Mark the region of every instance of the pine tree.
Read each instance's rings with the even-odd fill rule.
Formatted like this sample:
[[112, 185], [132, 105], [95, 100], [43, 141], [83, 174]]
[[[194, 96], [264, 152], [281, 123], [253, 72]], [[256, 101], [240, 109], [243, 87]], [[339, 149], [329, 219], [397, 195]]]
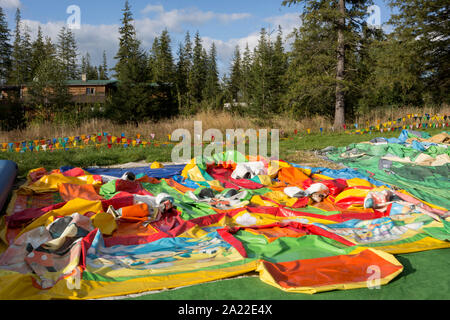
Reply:
[[116, 55], [117, 63], [114, 69], [116, 73], [116, 78], [120, 81], [117, 93], [113, 97], [112, 101], [108, 106], [108, 112], [115, 121], [123, 123], [126, 122], [131, 122], [138, 126], [139, 121], [148, 120], [156, 120], [166, 116], [172, 116], [176, 111], [176, 107], [173, 100], [171, 87], [163, 84], [156, 86], [149, 83], [149, 79], [148, 57], [141, 48], [141, 44], [136, 35], [136, 31], [133, 25], [133, 18], [130, 6], [127, 0], [123, 12], [122, 25], [119, 30], [121, 36], [119, 49]]
[[190, 97], [191, 102], [198, 107], [198, 106], [203, 99], [203, 89], [205, 85], [206, 73], [207, 73], [206, 66], [206, 56], [205, 51], [203, 48], [202, 41], [198, 31], [195, 36], [193, 52], [192, 59], [192, 66], [191, 70], [189, 74], [188, 83], [188, 93]]
[[87, 61], [86, 56], [82, 56], [81, 60], [81, 64], [80, 69], [82, 75], [85, 74], [87, 74], [88, 67], [87, 66]]
[[66, 105], [66, 104], [70, 102], [71, 96], [68, 90], [66, 83], [67, 76], [66, 71], [66, 66], [63, 65], [60, 60], [53, 57], [49, 57], [42, 62], [36, 72], [36, 74], [29, 88], [29, 93], [30, 99], [29, 104], [47, 121], [51, 120], [51, 117], [54, 112], [62, 111]]
[[148, 57], [148, 77], [152, 82], [156, 82], [156, 78], [157, 68], [156, 61], [158, 53], [159, 42], [159, 38], [155, 37], [152, 44]]
[[418, 54], [417, 42], [413, 41], [399, 42], [394, 34], [389, 35], [375, 38], [367, 47], [366, 57], [362, 60], [363, 68], [360, 73], [364, 75], [360, 91], [361, 96], [358, 102], [358, 111], [363, 114], [373, 108], [382, 107], [388, 107], [395, 108], [409, 105], [420, 106], [424, 103], [423, 95], [427, 87], [422, 78], [424, 68], [424, 64], [418, 59], [417, 52]]
[[189, 31], [187, 31], [185, 37], [184, 54], [186, 65], [186, 69], [189, 73], [192, 69], [193, 61], [193, 47]]
[[32, 81], [33, 77], [33, 52], [31, 36], [29, 27], [26, 24], [24, 27], [24, 33], [22, 39], [21, 47], [22, 55], [22, 69], [23, 75], [22, 75], [24, 83], [26, 83], [30, 81]]
[[10, 32], [6, 18], [2, 8], [0, 6], [0, 84], [4, 84], [8, 80], [11, 69], [11, 61], [12, 47], [10, 43]]
[[32, 47], [30, 31], [28, 26], [24, 26], [21, 19], [21, 13], [19, 8], [17, 8], [15, 22], [16, 20], [15, 37], [13, 46], [12, 57], [12, 63], [10, 77], [9, 82], [16, 85], [21, 85], [27, 82], [32, 80], [32, 72], [31, 68], [32, 62]]
[[13, 46], [12, 57], [12, 64], [10, 78], [9, 82], [16, 85], [24, 84], [23, 73], [24, 75], [23, 68], [23, 53], [21, 45], [22, 45], [21, 21], [21, 13], [19, 8], [17, 8], [15, 18], [16, 25], [15, 28], [15, 34]]
[[91, 61], [91, 57], [88, 51], [85, 56], [82, 59], [81, 69], [81, 73], [86, 75], [87, 80], [98, 80], [99, 78], [99, 73], [97, 67], [92, 65]]
[[79, 71], [77, 63], [77, 46], [76, 42], [75, 37], [72, 31], [64, 26], [61, 29], [58, 35], [57, 52], [57, 56], [59, 60], [65, 69], [68, 80], [74, 80], [79, 79]]
[[273, 75], [273, 59], [274, 57], [273, 46], [265, 28], [262, 28], [260, 34], [260, 38], [257, 46], [254, 51], [253, 57], [253, 61], [251, 69], [250, 86], [250, 101], [252, 106], [251, 109], [253, 113], [257, 113], [266, 118], [275, 108], [276, 103], [273, 90], [276, 85]]
[[183, 113], [188, 115], [191, 111], [191, 102], [189, 93], [188, 88], [188, 81], [192, 67], [192, 44], [189, 31], [187, 31], [185, 36], [184, 45], [180, 43], [177, 55], [178, 55], [178, 59], [176, 67], [176, 82], [179, 110]]
[[229, 90], [233, 101], [232, 102], [236, 101], [237, 102], [241, 101], [242, 91], [241, 92], [242, 80], [242, 72], [243, 74], [242, 66], [240, 50], [239, 46], [236, 46], [232, 60], [232, 62], [229, 83]]
[[[361, 29], [361, 25], [365, 23], [364, 19], [367, 14], [367, 7], [372, 4], [372, 0], [340, 0], [328, 1], [322, 0], [318, 1], [312, 0], [283, 0], [282, 5], [291, 5], [299, 3], [303, 3], [303, 11], [302, 15], [303, 23], [301, 29], [302, 38], [306, 33], [311, 39], [315, 39], [316, 43], [310, 44], [321, 46], [320, 42], [324, 43], [323, 39], [317, 36], [318, 32], [322, 34], [328, 42], [327, 45], [333, 45], [334, 50], [333, 54], [335, 63], [334, 108], [334, 129], [342, 129], [345, 122], [345, 97], [348, 90], [346, 74], [347, 69], [345, 65], [346, 57], [350, 50], [357, 48], [354, 39], [357, 39], [357, 34]], [[330, 71], [327, 67], [327, 73], [323, 73], [325, 78], [323, 82], [323, 87], [329, 87]], [[326, 57], [326, 66], [328, 66], [329, 59]], [[324, 30], [332, 34], [324, 34]], [[318, 60], [316, 67], [320, 69]], [[322, 56], [325, 58], [328, 54]]]
[[103, 51], [102, 64], [103, 65], [99, 66], [99, 80], [109, 80], [108, 66], [107, 61], [106, 51]]
[[284, 104], [285, 110], [295, 118], [308, 117], [314, 114], [320, 114], [326, 116], [331, 116], [335, 110], [336, 68], [336, 50], [334, 45], [337, 41], [336, 37], [336, 33], [332, 31], [330, 25], [321, 26], [319, 22], [313, 21], [307, 24], [305, 22], [302, 27], [294, 31], [292, 49], [289, 55], [289, 65], [287, 73], [288, 88], [284, 98]]
[[444, 103], [450, 103], [450, 78], [449, 74], [450, 66], [450, 42], [449, 5], [448, 1], [442, 0], [390, 0], [389, 2], [395, 13], [393, 14], [389, 23], [395, 26], [394, 36], [401, 46], [408, 42], [408, 47], [413, 48], [416, 55], [416, 60], [420, 62], [423, 66], [422, 75], [427, 90], [431, 98], [430, 102], [439, 104]]
[[207, 58], [207, 68], [205, 89], [204, 94], [204, 98], [210, 106], [214, 108], [218, 107], [217, 103], [217, 99], [219, 95], [220, 91], [219, 78], [219, 73], [217, 67], [217, 50], [214, 41], [211, 47], [210, 52]]
[[171, 40], [167, 29], [165, 29], [159, 38], [156, 38], [152, 49], [153, 69], [153, 77], [155, 82], [162, 83], [175, 83], [175, 69], [174, 60], [172, 55], [171, 44]]
[[282, 98], [286, 91], [286, 87], [285, 76], [287, 71], [288, 65], [283, 42], [283, 34], [281, 26], [279, 26], [276, 41], [273, 48], [273, 57], [271, 71], [273, 85], [273, 97], [272, 112], [280, 113], [283, 109], [282, 104]]
[[134, 21], [129, 1], [126, 1], [123, 11], [122, 25], [119, 30], [120, 35], [119, 44], [119, 49], [114, 59], [118, 61], [113, 70], [115, 71], [115, 77], [119, 80], [136, 82], [146, 82], [148, 78], [147, 58], [141, 47], [141, 42], [137, 39], [136, 32], [133, 22]]
[[43, 36], [41, 26], [38, 27], [38, 32], [36, 40], [33, 42], [32, 47], [32, 54], [31, 71], [32, 77], [33, 79], [36, 74], [36, 73], [40, 65], [47, 57], [46, 47]]
[[242, 96], [242, 101], [245, 103], [249, 103], [250, 97], [250, 86], [251, 76], [252, 60], [252, 56], [247, 42], [243, 55], [242, 61], [241, 80], [241, 85], [240, 85]]
[[45, 48], [45, 53], [46, 57], [50, 57], [52, 58], [56, 57], [56, 52], [57, 50], [55, 44], [53, 44], [51, 38], [47, 36], [46, 36], [44, 48]]
[[187, 63], [185, 59], [184, 48], [182, 44], [180, 43], [178, 48], [177, 55], [176, 74], [175, 72], [176, 81], [176, 85], [178, 105], [180, 111], [184, 114], [184, 107], [187, 103], [185, 95], [187, 91], [187, 80], [186, 82], [188, 76]]

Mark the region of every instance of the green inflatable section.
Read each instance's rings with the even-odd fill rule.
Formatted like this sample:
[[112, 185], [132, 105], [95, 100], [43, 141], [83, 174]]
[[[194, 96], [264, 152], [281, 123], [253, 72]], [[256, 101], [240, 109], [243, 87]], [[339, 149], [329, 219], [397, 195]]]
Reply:
[[445, 208], [450, 210], [450, 181], [449, 177], [450, 167], [450, 163], [439, 166], [429, 166], [391, 161], [382, 162], [382, 158], [388, 155], [392, 155], [402, 158], [409, 157], [412, 162], [421, 154], [426, 154], [434, 158], [439, 155], [444, 154], [450, 155], [450, 148], [446, 148], [438, 145], [431, 145], [427, 149], [422, 151], [410, 145], [406, 145], [397, 143], [391, 143], [379, 145], [364, 143], [352, 144], [347, 147], [340, 148], [336, 148], [325, 153], [326, 157], [333, 162], [340, 163], [350, 168], [354, 168], [361, 173], [380, 181], [405, 190], [420, 199]]

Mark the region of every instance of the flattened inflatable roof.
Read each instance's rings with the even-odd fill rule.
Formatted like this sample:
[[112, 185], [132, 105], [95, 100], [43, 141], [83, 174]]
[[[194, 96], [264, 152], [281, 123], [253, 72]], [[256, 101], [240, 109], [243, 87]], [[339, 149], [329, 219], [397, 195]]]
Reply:
[[0, 299], [91, 299], [140, 293], [202, 283], [257, 271], [262, 281], [284, 291], [312, 294], [324, 291], [371, 287], [369, 268], [377, 266], [380, 277], [378, 285], [386, 285], [403, 271], [403, 267], [394, 254], [450, 247], [449, 236], [448, 207], [424, 201], [405, 190], [396, 189], [352, 169], [337, 170], [303, 167], [280, 161], [248, 158], [236, 153], [225, 153], [209, 159], [195, 159], [185, 166], [150, 170], [141, 168], [130, 174], [117, 170], [99, 169], [61, 168], [50, 172], [40, 169], [30, 171], [27, 182], [15, 192], [1, 225], [0, 234], [4, 247], [0, 256]]

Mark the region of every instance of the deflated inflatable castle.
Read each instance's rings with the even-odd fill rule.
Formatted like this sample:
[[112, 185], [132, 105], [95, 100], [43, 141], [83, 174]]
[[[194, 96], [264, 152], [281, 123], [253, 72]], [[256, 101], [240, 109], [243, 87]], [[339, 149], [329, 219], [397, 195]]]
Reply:
[[234, 151], [207, 158], [196, 158], [186, 165], [152, 169], [146, 168], [124, 169], [87, 169], [65, 167], [49, 172], [42, 168], [29, 171], [26, 183], [14, 192], [5, 217], [1, 221], [0, 237], [3, 244], [0, 257], [0, 299], [91, 299], [133, 294], [197, 284], [258, 272], [261, 281], [286, 292], [313, 294], [325, 291], [367, 288], [370, 267], [378, 266], [380, 285], [385, 285], [401, 274], [403, 267], [394, 254], [449, 248], [450, 225], [447, 202], [434, 203], [420, 198], [417, 193], [377, 180], [372, 176], [353, 169], [333, 170], [326, 168], [311, 168], [285, 162], [244, 156]]

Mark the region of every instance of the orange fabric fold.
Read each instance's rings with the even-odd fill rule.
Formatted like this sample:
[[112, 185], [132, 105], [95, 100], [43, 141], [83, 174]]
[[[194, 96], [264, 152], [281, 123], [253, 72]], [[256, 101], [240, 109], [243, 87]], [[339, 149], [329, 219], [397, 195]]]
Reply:
[[284, 288], [311, 287], [317, 287], [340, 284], [362, 282], [367, 281], [370, 275], [367, 270], [372, 266], [377, 266], [380, 271], [380, 279], [384, 278], [402, 269], [402, 266], [395, 265], [382, 258], [370, 250], [365, 250], [355, 255], [343, 255], [312, 259], [275, 263], [264, 261], [264, 265], [266, 269], [280, 286]]
[[308, 176], [299, 169], [294, 167], [284, 167], [282, 168], [281, 168], [278, 174], [278, 180], [282, 181], [290, 185], [303, 187], [302, 186], [304, 181], [308, 180], [311, 178]]
[[59, 185], [59, 192], [62, 199], [67, 202], [74, 199], [79, 198], [92, 201], [103, 200], [105, 199], [98, 194], [96, 190], [93, 185], [77, 185], [64, 183]]

